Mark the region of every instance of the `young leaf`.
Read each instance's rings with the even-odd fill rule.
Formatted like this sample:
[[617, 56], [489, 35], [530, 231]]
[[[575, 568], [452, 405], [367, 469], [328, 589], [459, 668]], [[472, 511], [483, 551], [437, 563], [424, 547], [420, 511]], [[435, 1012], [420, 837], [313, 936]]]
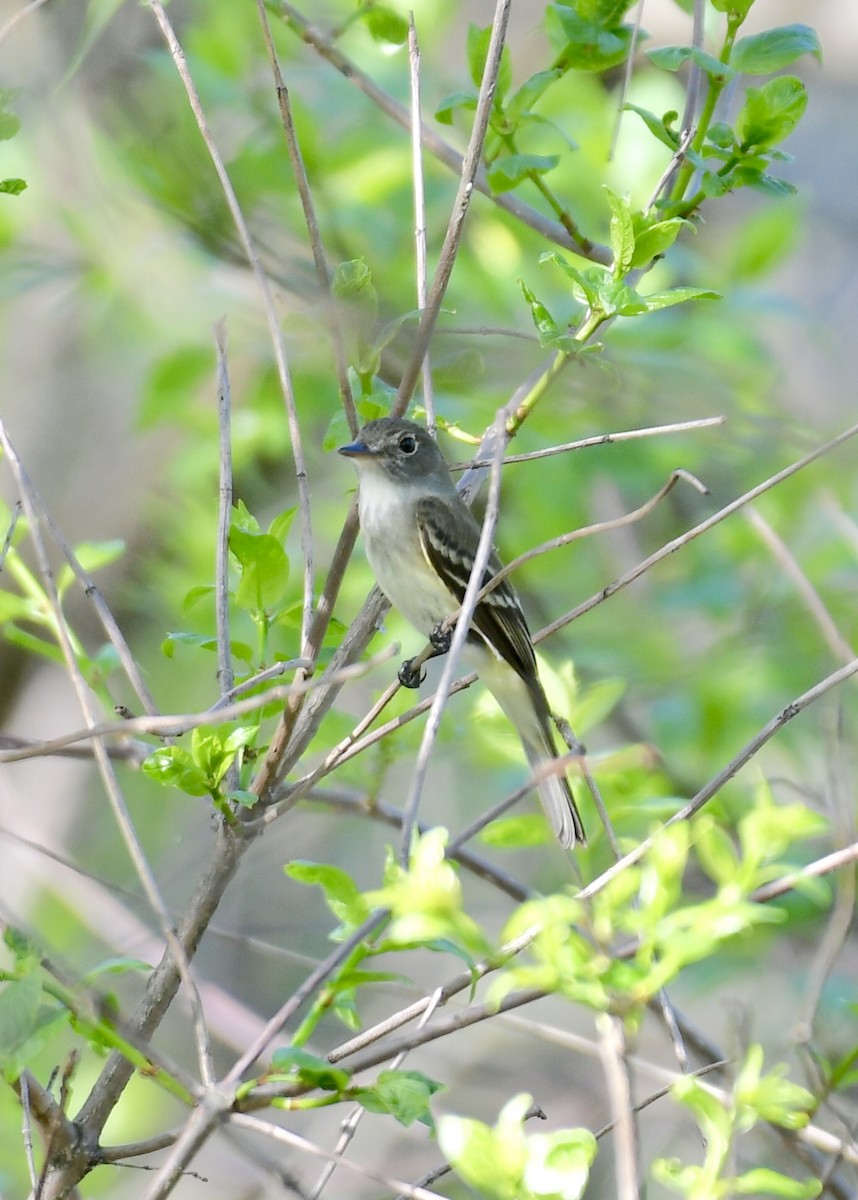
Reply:
[[781, 141], [791, 133], [803, 115], [807, 104], [806, 89], [800, 80], [793, 76], [779, 76], [765, 83], [760, 89], [748, 88], [746, 94], [746, 102], [736, 121], [736, 133], [743, 149], [747, 151], [750, 147], [767, 148]]
[[349, 875], [341, 869], [332, 865], [296, 860], [284, 866], [285, 873], [291, 878], [302, 884], [320, 886], [324, 893], [326, 903], [336, 918], [350, 927], [356, 927], [369, 915], [369, 909], [357, 886]]
[[610, 242], [613, 255], [613, 272], [616, 278], [621, 278], [627, 273], [633, 258], [635, 247], [635, 237], [629, 200], [616, 194], [613, 190], [605, 185], [604, 188], [612, 214], [610, 224]]
[[[468, 28], [467, 43], [467, 51], [469, 67], [472, 80], [478, 89], [481, 85], [486, 65], [492, 30], [491, 26], [480, 28], [472, 24]], [[495, 104], [499, 103], [510, 88], [512, 77], [511, 58], [508, 46], [503, 47], [495, 92]]]
[[416, 1119], [431, 1128], [435, 1125], [429, 1109], [429, 1100], [444, 1086], [417, 1070], [388, 1070], [381, 1073], [373, 1086], [359, 1089], [354, 1098], [369, 1111], [379, 1113], [388, 1113], [404, 1126], [410, 1126]]
[[233, 526], [229, 536], [229, 548], [241, 566], [241, 578], [236, 591], [236, 603], [251, 612], [257, 614], [273, 608], [286, 592], [289, 576], [289, 559], [278, 539], [270, 534], [254, 534]]
[[594, 21], [587, 20], [565, 4], [553, 3], [548, 5], [546, 12], [546, 31], [558, 55], [554, 66], [565, 70], [604, 71], [623, 62], [627, 56], [631, 44], [632, 32], [630, 27], [624, 25], [608, 29]]
[[772, 29], [740, 39], [734, 46], [730, 58], [730, 64], [736, 71], [746, 74], [769, 74], [782, 69], [806, 54], [810, 54], [821, 62], [822, 51], [818, 36], [812, 28], [803, 24], [795, 24]]
[[658, 68], [673, 72], [677, 71], [689, 60], [695, 62], [711, 79], [728, 80], [736, 74], [735, 69], [702, 49], [692, 46], [668, 46], [646, 51], [650, 61]]
[[369, 33], [374, 40], [396, 46], [403, 45], [408, 39], [408, 22], [400, 15], [388, 7], [373, 4], [365, 9], [362, 14], [362, 18]]
[[334, 1066], [326, 1059], [308, 1052], [298, 1047], [285, 1047], [274, 1051], [272, 1055], [272, 1066], [275, 1071], [287, 1075], [294, 1074], [301, 1082], [326, 1091], [340, 1092], [348, 1086], [350, 1075], [346, 1070]]
[[509, 191], [534, 174], [541, 175], [551, 170], [558, 165], [560, 157], [556, 155], [515, 154], [498, 158], [491, 166], [488, 172], [488, 181], [493, 190], [498, 193]]

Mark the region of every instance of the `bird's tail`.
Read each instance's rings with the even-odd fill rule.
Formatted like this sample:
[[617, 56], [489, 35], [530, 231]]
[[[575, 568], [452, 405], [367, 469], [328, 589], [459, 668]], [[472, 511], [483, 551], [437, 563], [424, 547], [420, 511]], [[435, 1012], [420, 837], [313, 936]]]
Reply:
[[586, 847], [587, 841], [585, 831], [567, 778], [562, 772], [543, 774], [545, 767], [555, 759], [553, 747], [545, 745], [540, 738], [540, 744], [535, 744], [529, 740], [522, 742], [528, 761], [533, 771], [541, 775], [538, 785], [538, 792], [547, 817], [558, 840], [563, 848], [571, 848], [576, 842]]

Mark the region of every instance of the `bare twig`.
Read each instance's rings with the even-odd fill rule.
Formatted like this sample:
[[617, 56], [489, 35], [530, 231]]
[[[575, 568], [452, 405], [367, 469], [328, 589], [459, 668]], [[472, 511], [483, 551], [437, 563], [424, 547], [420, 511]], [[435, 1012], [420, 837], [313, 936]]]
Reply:
[[279, 108], [289, 156], [302, 208], [320, 289], [328, 301], [326, 313], [341, 401], [348, 425], [353, 436], [357, 434], [358, 420], [348, 376], [348, 366], [337, 308], [331, 303], [330, 289], [331, 279], [327, 258], [323, 246], [311, 190], [294, 123], [288, 89], [283, 78], [263, 0], [257, 0], [257, 8], [276, 89]]
[[392, 415], [399, 416], [406, 410], [428, 349], [459, 248], [481, 158], [493, 102], [505, 39], [511, 0], [497, 0], [471, 134], [462, 165], [458, 188], [434, 275], [416, 333], [411, 354], [402, 374]]
[[626, 1047], [622, 1018], [608, 1013], [598, 1013], [596, 1019], [600, 1055], [606, 1082], [614, 1136], [615, 1153], [614, 1174], [617, 1200], [640, 1200], [640, 1187], [638, 1156], [638, 1141], [634, 1106], [626, 1058]]
[[[420, 91], [420, 54], [413, 12], [409, 17], [408, 45], [411, 105], [412, 180], [415, 220], [415, 257], [417, 304], [421, 314], [426, 307], [428, 298], [426, 208], [421, 138], [422, 114]], [[433, 386], [428, 350], [422, 363], [422, 392], [428, 432], [434, 437], [436, 433]]]
[[[696, 420], [602, 434], [525, 453], [505, 456], [502, 466], [534, 461], [581, 449], [655, 436], [686, 432], [723, 425], [725, 421], [723, 415]], [[490, 467], [490, 459], [474, 459], [467, 462], [452, 464], [450, 468], [453, 472]]]
[[261, 694], [198, 713], [179, 714], [150, 717], [133, 717], [120, 721], [103, 722], [51, 739], [26, 745], [20, 749], [0, 752], [0, 763], [17, 761], [59, 752], [78, 742], [136, 733], [148, 734], [159, 737], [178, 736], [193, 729], [211, 724], [215, 713], [218, 722], [227, 722], [255, 712], [273, 702], [312, 692], [333, 682], [339, 684], [362, 676], [399, 653], [399, 646], [394, 644], [363, 662], [343, 667], [331, 675], [318, 680], [310, 678], [300, 679], [289, 685], [272, 688]]
[[653, 566], [704, 533], [758, 497], [846, 442], [858, 433], [858, 425], [853, 425], [831, 440], [823, 444], [742, 495], [690, 530], [669, 542], [618, 579], [543, 629], [534, 641], [541, 640], [550, 636], [637, 579]]
[[[665, 822], [663, 828], [689, 819], [705, 805], [780, 729], [805, 709], [836, 687], [858, 673], [858, 658], [831, 674], [790, 703], [765, 725], [722, 770], [682, 808]], [[654, 843], [651, 835], [579, 892], [580, 899], [586, 899], [604, 889], [608, 883], [628, 867], [639, 861]]]
[[30, 3], [11, 17], [0, 29], [0, 43], [5, 40], [8, 35], [12, 33], [19, 23], [45, 4], [48, 0], [30, 0]]
[[439, 1193], [429, 1191], [424, 1188], [414, 1186], [363, 1166], [356, 1162], [343, 1158], [292, 1132], [248, 1114], [233, 1113], [230, 1120], [234, 1126], [280, 1142], [289, 1147], [342, 1166], [364, 1178], [380, 1184], [387, 1190], [397, 1190], [412, 1200], [445, 1200]]
[[300, 427], [285, 345], [269, 282], [259, 258], [221, 155], [214, 141], [182, 49], [161, 0], [148, 0], [184, 87], [200, 133], [213, 164], [250, 268], [258, 286], [268, 326], [281, 389], [286, 409], [300, 507], [302, 552], [304, 557], [304, 592], [302, 626], [302, 657], [313, 657], [306, 652], [312, 615], [313, 585], [313, 551], [309, 488]]
[[[367, 96], [380, 110], [407, 130], [411, 127], [411, 116], [407, 108], [382, 89], [352, 61], [342, 54], [330, 38], [318, 27], [306, 20], [288, 0], [279, 0], [278, 6], [286, 21], [299, 37]], [[608, 264], [612, 260], [608, 248], [583, 239], [575, 240], [564, 226], [525, 204], [512, 193], [495, 193], [489, 185], [484, 171], [478, 169], [473, 186], [501, 208], [548, 240], [592, 260]], [[422, 144], [441, 162], [457, 174], [462, 174], [462, 155], [441, 138], [433, 129], [425, 125], [421, 129]]]
[[[214, 1080], [209, 1042], [201, 1001], [184, 950], [175, 933], [169, 911], [161, 895], [155, 876], [136, 833], [110, 760], [100, 737], [95, 735], [94, 746], [96, 762], [118, 827], [130, 859], [152, 910], [156, 917], [168, 950], [187, 989], [192, 1008], [194, 1033], [201, 1075], [205, 1082]], [[47, 598], [54, 616], [56, 633], [70, 679], [74, 687], [85, 721], [90, 729], [97, 725], [97, 713], [93, 698], [80, 670], [64, 618], [46, 548], [41, 534], [29, 479], [6, 432], [5, 426], [0, 421], [0, 441], [14, 476], [29, 524], [30, 535], [35, 551]]]
[[[344, 812], [357, 813], [397, 829], [401, 829], [405, 813], [401, 810], [376, 799], [349, 792], [343, 789], [315, 788], [306, 795], [308, 799]], [[531, 896], [531, 891], [524, 885], [463, 844], [467, 839], [460, 834], [446, 848], [445, 856], [458, 862], [468, 871], [496, 887], [518, 903]], [[417, 829], [421, 835], [430, 827], [418, 821]], [[516, 801], [509, 798], [503, 803], [505, 808]], [[520, 792], [525, 795], [533, 785], [529, 784]], [[497, 810], [493, 810], [493, 816], [497, 816]]]
[[834, 620], [816, 589], [812, 584], [789, 548], [757, 509], [752, 507], [745, 510], [745, 518], [758, 535], [797, 590], [802, 601], [817, 625], [834, 658], [842, 664], [851, 660], [856, 655], [854, 650], [839, 631]]
[[226, 353], [226, 328], [220, 321], [215, 328], [217, 359], [217, 397], [218, 401], [220, 468], [215, 598], [217, 638], [218, 681], [221, 699], [234, 688], [229, 615], [229, 539], [233, 491], [232, 484], [231, 411], [231, 392]]

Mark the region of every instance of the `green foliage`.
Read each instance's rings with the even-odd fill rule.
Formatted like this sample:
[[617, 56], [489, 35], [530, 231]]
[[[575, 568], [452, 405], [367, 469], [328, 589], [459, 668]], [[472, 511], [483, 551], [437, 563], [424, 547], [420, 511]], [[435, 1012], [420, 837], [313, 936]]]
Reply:
[[525, 1093], [514, 1097], [505, 1105], [493, 1127], [474, 1119], [449, 1115], [440, 1120], [438, 1134], [441, 1149], [462, 1180], [492, 1200], [574, 1200], [583, 1195], [589, 1176], [589, 1169], [596, 1155], [596, 1142], [589, 1130], [561, 1130], [546, 1134], [526, 1134], [523, 1123], [533, 1099]]
[[705, 1140], [705, 1160], [701, 1166], [685, 1166], [675, 1159], [659, 1159], [654, 1164], [654, 1177], [672, 1189], [696, 1200], [717, 1200], [722, 1197], [751, 1194], [802, 1199], [819, 1195], [823, 1187], [819, 1180], [798, 1181], [768, 1168], [753, 1168], [737, 1176], [727, 1174], [736, 1137], [746, 1133], [762, 1119], [787, 1130], [805, 1127], [814, 1099], [812, 1093], [784, 1078], [786, 1067], [778, 1067], [766, 1075], [762, 1074], [763, 1052], [761, 1045], [752, 1045], [748, 1051], [726, 1104], [702, 1082], [692, 1077], [681, 1078], [671, 1089], [674, 1098], [691, 1111]]
[[[333, 3], [323, 61], [309, 49], [315, 34], [277, 5], [266, 6], [329, 263], [330, 295], [313, 272], [254, 5], [189, 6], [180, 34], [216, 142], [275, 294], [275, 318], [287, 349], [311, 492], [312, 596], [305, 597], [299, 507], [268, 336], [226, 204], [166, 51], [149, 46], [104, 105], [92, 86], [100, 123], [75, 140], [75, 172], [56, 171], [47, 245], [60, 227], [73, 250], [59, 266], [74, 301], [81, 374], [122, 364], [124, 391], [136, 396], [136, 432], [157, 447], [152, 509], [127, 539], [80, 540], [75, 553], [87, 572], [111, 565], [123, 578], [134, 651], [164, 711], [207, 710], [217, 648], [213, 579], [218, 438], [210, 327], [225, 311], [230, 335], [234, 492], [227, 574], [229, 650], [243, 695], [257, 695], [263, 707], [251, 719], [204, 725], [153, 752], [127, 786], [144, 854], [193, 845], [189, 884], [211, 882], [211, 814], [204, 805], [152, 805], [153, 782], [190, 797], [211, 796], [220, 844], [248, 844], [286, 823], [286, 904], [263, 871], [246, 874], [248, 925], [270, 920], [280, 950], [311, 957], [319, 982], [281, 1032], [287, 1041], [225, 1100], [288, 1110], [296, 1132], [314, 1108], [357, 1104], [368, 1119], [434, 1128], [431, 1099], [446, 1085], [417, 1069], [351, 1070], [348, 1056], [329, 1062], [332, 1030], [375, 1042], [451, 977], [486, 1020], [523, 988], [641, 1027], [648, 1004], [679, 979], [692, 999], [700, 980], [754, 971], [773, 942], [796, 936], [831, 900], [824, 882], [774, 906], [757, 903], [757, 888], [794, 873], [829, 827], [765, 780], [787, 777], [797, 788], [816, 789], [817, 732], [792, 725], [755, 782], [734, 781], [693, 822], [659, 828], [790, 698], [828, 670], [828, 652], [749, 526], [738, 517], [548, 642], [539, 666], [552, 709], [572, 719], [624, 852], [651, 834], [646, 854], [584, 899], [532, 810], [495, 820], [483, 833], [477, 860], [449, 861], [449, 833], [519, 786], [524, 768], [508, 723], [486, 697], [453, 699], [444, 717], [419, 814], [432, 828], [415, 838], [406, 867], [366, 831], [370, 817], [395, 823], [422, 726], [401, 694], [378, 720], [395, 726], [374, 742], [377, 724], [363, 723], [374, 700], [395, 676], [391, 665], [353, 682], [325, 708], [330, 654], [348, 644], [350, 670], [366, 646], [349, 626], [371, 580], [356, 555], [341, 584], [325, 594], [336, 610], [307, 673], [307, 698], [267, 699], [258, 673], [303, 653], [302, 618], [318, 603], [353, 485], [340, 460], [325, 456], [352, 437], [337, 391], [349, 389], [359, 421], [386, 414], [394, 403], [420, 315], [414, 307], [410, 147], [352, 82], [363, 72], [388, 91], [389, 111], [408, 93], [402, 5]], [[618, 80], [635, 41], [626, 0], [549, 3], [543, 12], [547, 42], [506, 45], [494, 90], [479, 185], [429, 354], [436, 423], [471, 451], [503, 403], [516, 450], [726, 411], [729, 431], [641, 441], [508, 468], [498, 538], [513, 553], [642, 503], [680, 462], [707, 480], [712, 502], [675, 494], [615, 541], [600, 537], [532, 561], [514, 577], [536, 631], [796, 455], [809, 431], [799, 428], [759, 331], [771, 316], [768, 278], [798, 243], [805, 210], [776, 204], [794, 185], [778, 176], [789, 156], [782, 148], [805, 114], [806, 81], [785, 71], [821, 58], [817, 35], [803, 24], [739, 36], [752, 0], [712, 2], [705, 44], [656, 47], [634, 73], [621, 137], [610, 165]], [[84, 1093], [108, 1051], [176, 1101], [205, 1114], [206, 1084], [190, 1089], [147, 1057], [146, 1047], [122, 1035], [152, 973], [124, 954], [94, 953], [63, 897], [61, 930], [45, 940], [76, 956], [77, 989], [57, 979], [50, 958], [10, 930], [0, 990], [0, 1063], [13, 1083], [25, 1068], [48, 1079], [71, 1045], [87, 1053]], [[738, 1194], [814, 1196], [820, 1185], [768, 1169], [750, 1133], [763, 1123], [801, 1130], [826, 1097], [855, 1085], [855, 1030], [812, 1050], [819, 1072], [817, 1095], [764, 1068], [759, 1046], [751, 1047], [728, 1097], [687, 1076], [672, 1091], [705, 1135], [702, 1166], [668, 1159], [644, 1165], [658, 1180], [696, 1200]], [[583, 1195], [597, 1150], [590, 1130], [526, 1133], [530, 1096], [515, 1095], [492, 1127], [465, 1115], [440, 1118], [437, 1146], [467, 1186], [504, 1200]], [[63, 612], [53, 606], [27, 544], [31, 530], [6, 510], [0, 624], [9, 647], [60, 664], [63, 636], [107, 713], [115, 700], [117, 648], [91, 646], [72, 571], [55, 573]], [[453, 5], [419, 16], [425, 104], [462, 146], [483, 84], [491, 30], [457, 27]], [[852, 627], [852, 581], [830, 519], [801, 476], [760, 504], [847, 631]], [[104, 805], [92, 802], [77, 827], [99, 833], [70, 848], [85, 872], [106, 878], [118, 849]], [[426, 202], [431, 264], [437, 257], [455, 183], [426, 151]], [[283, 973], [235, 967], [256, 1014], [269, 1015], [296, 985]], [[87, 70], [116, 0], [88, 5], [65, 87]], [[611, 865], [585, 786], [573, 777], [591, 846], [575, 858], [583, 885]], [[541, 1070], [538, 1049], [490, 1063], [504, 1097], [525, 1070]], [[686, 78], [699, 71], [700, 101], [690, 142], [680, 123]], [[462, 1085], [480, 1076], [468, 1055], [449, 1073], [452, 1109], [464, 1107]], [[740, 186], [763, 192], [740, 225], [721, 233]], [[20, 133], [9, 94], [0, 97], [0, 141]], [[64, 198], [71, 174], [111, 185]], [[171, 1130], [176, 1117], [152, 1103], [145, 1117]], [[184, 1073], [199, 1071], [184, 1043], [176, 1052]], [[320, 888], [321, 926], [303, 888]], [[444, 1021], [449, 1013], [422, 1005], [419, 1019]]]

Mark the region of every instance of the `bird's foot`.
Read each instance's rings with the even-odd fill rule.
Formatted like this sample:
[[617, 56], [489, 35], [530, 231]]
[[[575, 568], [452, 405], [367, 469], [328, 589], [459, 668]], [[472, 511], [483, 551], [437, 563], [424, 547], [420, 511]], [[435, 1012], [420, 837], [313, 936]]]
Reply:
[[449, 651], [452, 640], [452, 629], [445, 626], [443, 622], [438, 622], [429, 635], [429, 641], [435, 656], [446, 654]]
[[426, 670], [421, 666], [414, 667], [415, 660], [413, 658], [403, 661], [398, 671], [398, 678], [401, 685], [406, 688], [413, 689], [417, 689], [426, 678]]

